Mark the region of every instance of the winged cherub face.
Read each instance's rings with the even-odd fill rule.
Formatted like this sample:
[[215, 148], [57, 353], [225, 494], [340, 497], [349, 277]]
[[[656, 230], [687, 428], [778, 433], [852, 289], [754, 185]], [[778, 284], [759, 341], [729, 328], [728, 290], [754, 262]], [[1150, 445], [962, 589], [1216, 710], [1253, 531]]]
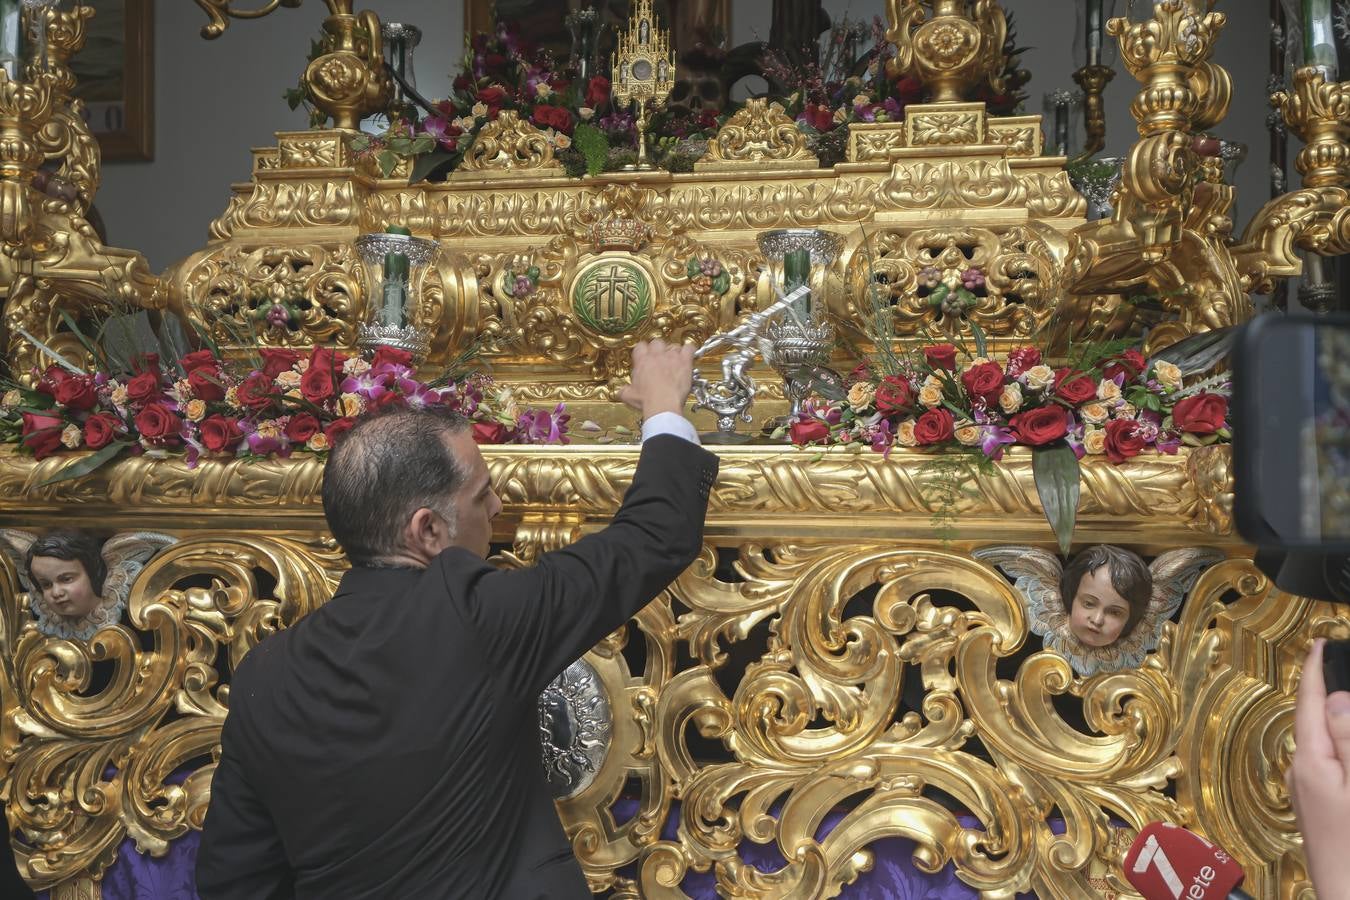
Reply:
[[1121, 635], [1130, 617], [1130, 606], [1127, 600], [1118, 593], [1112, 582], [1110, 564], [1105, 564], [1083, 575], [1073, 599], [1070, 618], [1070, 630], [1083, 644], [1094, 647], [1105, 647], [1114, 643]]
[[88, 615], [98, 606], [100, 599], [82, 562], [46, 556], [33, 556], [31, 564], [31, 570], [36, 586], [52, 609], [63, 617], [78, 619]]

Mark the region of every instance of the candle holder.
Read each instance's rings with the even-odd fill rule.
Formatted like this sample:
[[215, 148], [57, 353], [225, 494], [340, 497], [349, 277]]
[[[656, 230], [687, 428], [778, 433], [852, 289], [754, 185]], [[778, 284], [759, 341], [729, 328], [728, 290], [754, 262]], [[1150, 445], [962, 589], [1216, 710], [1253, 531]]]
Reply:
[[1125, 159], [1121, 157], [1106, 158], [1076, 161], [1070, 171], [1070, 180], [1074, 187], [1087, 201], [1086, 218], [1090, 221], [1110, 217], [1113, 212], [1112, 196], [1122, 176], [1122, 170]]
[[838, 235], [818, 229], [780, 229], [762, 233], [758, 238], [759, 248], [769, 262], [778, 294], [789, 294], [798, 288], [807, 287], [811, 292], [789, 304], [784, 317], [768, 323], [764, 331], [762, 346], [765, 362], [783, 378], [790, 407], [788, 416], [773, 423], [775, 427], [800, 414], [803, 403], [814, 385], [843, 385], [839, 375], [826, 367], [835, 341], [833, 330], [826, 319], [823, 292], [815, 286], [823, 280], [823, 272], [838, 256], [843, 242]]
[[430, 349], [430, 333], [418, 323], [417, 306], [426, 272], [439, 251], [436, 241], [412, 237], [407, 230], [395, 226], [384, 232], [364, 234], [356, 239], [355, 245], [364, 260], [367, 277], [367, 313], [364, 322], [358, 326], [357, 348], [370, 354], [380, 347], [390, 347], [410, 352], [416, 365], [424, 360]]

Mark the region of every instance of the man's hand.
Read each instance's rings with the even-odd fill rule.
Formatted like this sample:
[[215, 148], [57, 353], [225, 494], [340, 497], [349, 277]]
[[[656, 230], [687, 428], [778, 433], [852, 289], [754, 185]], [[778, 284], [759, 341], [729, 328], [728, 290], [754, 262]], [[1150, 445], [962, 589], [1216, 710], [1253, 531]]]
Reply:
[[657, 339], [634, 346], [631, 383], [620, 391], [620, 398], [624, 403], [640, 412], [645, 420], [663, 412], [674, 412], [681, 415], [692, 386], [692, 373], [694, 349], [691, 345], [673, 345]]
[[1350, 840], [1344, 830], [1346, 818], [1350, 815], [1350, 693], [1339, 691], [1327, 697], [1323, 672], [1323, 640], [1318, 639], [1304, 662], [1296, 701], [1295, 724], [1296, 750], [1286, 778], [1302, 837], [1310, 875], [1319, 897], [1325, 900], [1350, 897]]

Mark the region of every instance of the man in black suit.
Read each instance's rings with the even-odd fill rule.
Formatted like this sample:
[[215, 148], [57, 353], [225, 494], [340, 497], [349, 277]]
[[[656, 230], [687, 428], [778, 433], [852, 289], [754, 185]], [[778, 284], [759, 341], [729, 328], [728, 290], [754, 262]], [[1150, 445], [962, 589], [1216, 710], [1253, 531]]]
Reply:
[[590, 895], [557, 816], [541, 761], [537, 699], [543, 688], [569, 664], [657, 596], [695, 559], [700, 549], [707, 498], [719, 465], [681, 414], [691, 383], [692, 349], [654, 342], [634, 349], [632, 382], [622, 397], [644, 415], [644, 443], [631, 487], [611, 525], [520, 570], [499, 570], [486, 563], [492, 519], [502, 508], [464, 420], [412, 409], [360, 422], [330, 455], [323, 481], [324, 516], [353, 564], [330, 603], [254, 647], [235, 673], [197, 866], [197, 888], [203, 900], [222, 898], [408, 898], [582, 898]]

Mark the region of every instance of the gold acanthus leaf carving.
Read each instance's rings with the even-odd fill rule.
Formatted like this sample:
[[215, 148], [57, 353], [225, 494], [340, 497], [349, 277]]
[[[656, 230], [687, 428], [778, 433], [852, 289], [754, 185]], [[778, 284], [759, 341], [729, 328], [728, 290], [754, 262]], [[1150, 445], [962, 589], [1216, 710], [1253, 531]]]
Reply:
[[502, 110], [495, 119], [482, 128], [452, 176], [508, 175], [515, 173], [534, 175], [554, 173], [562, 175], [563, 171], [562, 163], [555, 157], [553, 145], [545, 134], [513, 110]]
[[695, 165], [695, 171], [712, 171], [746, 169], [818, 167], [819, 160], [806, 146], [805, 136], [779, 103], [762, 98], [751, 98], [743, 108], [728, 119], [709, 144], [707, 152]]
[[977, 160], [963, 162], [951, 161], [936, 163], [902, 160], [894, 162], [890, 175], [880, 185], [878, 193], [881, 208], [916, 209], [990, 208], [1020, 206], [1026, 202], [1026, 189], [1010, 169], [1006, 160]]

